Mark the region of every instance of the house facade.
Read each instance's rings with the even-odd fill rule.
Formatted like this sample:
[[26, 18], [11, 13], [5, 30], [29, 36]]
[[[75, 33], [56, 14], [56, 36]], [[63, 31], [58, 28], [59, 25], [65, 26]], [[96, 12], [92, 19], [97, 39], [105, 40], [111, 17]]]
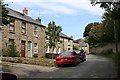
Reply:
[[80, 46], [78, 41], [74, 40], [73, 41], [73, 50], [79, 50], [79, 46]]
[[80, 42], [80, 48], [79, 46], [80, 51], [82, 49], [87, 53], [85, 54], [89, 54], [89, 44], [84, 42]]
[[[69, 38], [68, 36], [61, 32], [60, 35], [60, 43], [59, 41], [57, 45], [56, 46], [56, 47], [52, 53], [52, 48], [51, 50], [49, 46], [46, 46], [46, 53], [51, 53], [58, 54], [62, 52], [71, 51], [73, 51], [73, 40], [70, 36]], [[47, 44], [47, 39], [46, 42]]]
[[41, 19], [39, 18], [35, 20], [33, 19], [29, 16], [28, 15], [28, 10], [25, 8], [24, 7], [23, 13], [21, 13], [17, 11], [13, 10], [9, 8], [6, 9], [9, 11], [8, 15], [8, 19], [10, 23], [6, 26], [1, 27], [3, 28], [2, 33], [2, 48], [3, 50], [6, 49], [12, 45], [13, 43], [14, 42], [16, 46], [17, 51], [21, 52], [20, 53], [19, 56], [24, 57], [33, 57], [34, 54], [38, 54], [39, 57], [44, 55], [45, 51], [45, 26], [41, 24]]
[[79, 50], [83, 49], [86, 53], [87, 54], [89, 54], [90, 50], [89, 48], [89, 44], [85, 42], [85, 40], [81, 38], [81, 39], [74, 40], [74, 46], [77, 47], [78, 51]]

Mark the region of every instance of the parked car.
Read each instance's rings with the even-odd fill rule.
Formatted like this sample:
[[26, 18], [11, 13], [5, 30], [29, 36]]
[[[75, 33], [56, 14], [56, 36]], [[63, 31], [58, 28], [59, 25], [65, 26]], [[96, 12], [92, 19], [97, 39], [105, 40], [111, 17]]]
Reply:
[[74, 52], [65, 52], [61, 53], [56, 57], [56, 61], [55, 62], [57, 66], [65, 65], [70, 64], [76, 65], [76, 64], [80, 62], [80, 60], [79, 55], [75, 54], [77, 53], [73, 51]]
[[80, 56], [79, 57], [82, 62], [86, 61], [86, 52], [85, 54], [84, 50], [75, 50], [76, 54]]

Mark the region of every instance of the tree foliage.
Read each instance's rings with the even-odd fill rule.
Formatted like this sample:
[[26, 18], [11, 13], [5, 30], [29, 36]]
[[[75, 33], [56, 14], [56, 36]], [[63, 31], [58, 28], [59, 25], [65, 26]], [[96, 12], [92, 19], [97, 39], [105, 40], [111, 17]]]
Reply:
[[[119, 27], [120, 23], [120, 2], [118, 1], [113, 0], [112, 2], [104, 2], [103, 0], [99, 0], [99, 2], [96, 1], [98, 0], [91, 0], [91, 4], [93, 5], [100, 4], [100, 7], [105, 9], [105, 11], [102, 17], [103, 19], [100, 24], [94, 25], [94, 26], [93, 28], [93, 23], [88, 24], [85, 28], [85, 30], [83, 36], [87, 38], [87, 42], [88, 41], [90, 45], [94, 46], [100, 44], [108, 43], [110, 42], [114, 42], [115, 38], [115, 34], [119, 35], [120, 33], [120, 25]], [[120, 36], [117, 36], [117, 40], [120, 41]], [[115, 25], [114, 23], [115, 20]], [[116, 27], [116, 32], [115, 30]]]
[[5, 50], [4, 48], [2, 51], [2, 55], [8, 57], [19, 57], [19, 52], [17, 51], [15, 42], [11, 45], [9, 46], [5, 45], [7, 46]]
[[97, 22], [93, 23], [89, 23], [85, 28], [85, 30], [83, 34], [84, 37], [89, 36], [89, 33], [91, 29], [93, 26], [94, 24], [94, 26], [100, 24]]
[[[8, 10], [4, 7], [8, 4], [6, 4], [2, 1], [4, 0], [1, 0], [0, 3], [0, 20], [3, 20], [1, 21], [3, 25], [7, 25], [9, 23], [7, 19]], [[1, 18], [1, 16], [2, 16], [2, 17]]]
[[[120, 25], [119, 27], [120, 23], [120, 1], [118, 0], [111, 0], [111, 3], [110, 1], [108, 2], [103, 2], [103, 0], [101, 0], [98, 2], [95, 0], [91, 0], [91, 3], [95, 5], [96, 4], [100, 4], [100, 7], [105, 9], [105, 13], [103, 15], [103, 23], [107, 30], [110, 34], [112, 37], [110, 37], [114, 39], [114, 37], [113, 37], [116, 32], [117, 35], [119, 35], [120, 33]], [[117, 36], [117, 38], [119, 42], [120, 40], [120, 36]], [[116, 29], [116, 30], [114, 33], [114, 25]], [[113, 24], [114, 22], [115, 20], [115, 24]]]
[[[105, 38], [106, 33], [104, 29], [105, 29], [103, 25], [102, 24], [102, 23], [95, 22], [93, 23], [88, 24], [85, 28], [84, 34], [84, 38], [85, 36], [87, 38], [87, 42], [91, 45], [93, 46], [98, 44], [99, 43], [104, 43], [102, 42], [106, 39]], [[86, 34], [87, 32], [87, 36]]]
[[53, 51], [56, 47], [57, 44], [60, 40], [60, 33], [62, 30], [61, 26], [58, 25], [58, 27], [53, 20], [52, 22], [50, 21], [47, 28], [46, 35], [47, 35], [46, 38], [48, 41], [48, 45], [51, 49], [52, 47], [52, 53]]

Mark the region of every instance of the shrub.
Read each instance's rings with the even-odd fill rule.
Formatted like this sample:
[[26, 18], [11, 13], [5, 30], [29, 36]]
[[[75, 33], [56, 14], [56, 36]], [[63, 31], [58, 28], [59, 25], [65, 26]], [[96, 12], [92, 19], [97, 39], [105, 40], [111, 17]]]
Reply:
[[2, 56], [5, 57], [19, 57], [19, 53], [16, 49], [16, 46], [14, 42], [13, 44], [5, 49], [2, 50]]
[[8, 56], [11, 57], [18, 57], [19, 56], [18, 52], [19, 53], [16, 49], [16, 46], [14, 42], [8, 49]]

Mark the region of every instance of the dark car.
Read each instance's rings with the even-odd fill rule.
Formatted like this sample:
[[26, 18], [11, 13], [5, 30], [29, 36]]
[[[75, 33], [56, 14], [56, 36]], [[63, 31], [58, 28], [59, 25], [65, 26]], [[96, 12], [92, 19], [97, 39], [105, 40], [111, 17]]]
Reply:
[[85, 54], [84, 50], [76, 50], [74, 51], [78, 54], [76, 55], [79, 55], [79, 57], [82, 62], [86, 61], [86, 52]]
[[76, 53], [77, 52], [72, 51], [74, 52], [65, 52], [61, 53], [56, 57], [56, 61], [55, 62], [57, 66], [65, 65], [70, 64], [74, 64], [75, 65], [80, 62], [80, 58], [79, 57]]

